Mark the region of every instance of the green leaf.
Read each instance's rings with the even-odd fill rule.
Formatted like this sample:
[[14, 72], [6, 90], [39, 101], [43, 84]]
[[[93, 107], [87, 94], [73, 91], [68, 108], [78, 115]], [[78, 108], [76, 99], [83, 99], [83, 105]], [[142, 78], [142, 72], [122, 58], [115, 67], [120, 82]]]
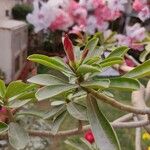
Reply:
[[0, 122], [0, 134], [7, 131], [8, 129], [8, 125], [6, 123], [2, 122]]
[[86, 111], [86, 107], [82, 105], [72, 102], [71, 102], [67, 104], [67, 110], [70, 114], [71, 115], [75, 118], [79, 120], [87, 120]]
[[59, 100], [51, 102], [51, 106], [57, 106], [62, 105], [66, 103], [65, 101], [57, 101]]
[[120, 145], [118, 139], [114, 130], [107, 119], [106, 119], [104, 115], [99, 108], [95, 98], [90, 95], [89, 93], [87, 100], [87, 112], [89, 119], [89, 120], [91, 127], [93, 133], [95, 138], [95, 141], [97, 145], [100, 150], [121, 150]]
[[[93, 145], [83, 138], [80, 138], [83, 143], [91, 150], [93, 149]], [[95, 148], [95, 150], [96, 150], [96, 149]]]
[[111, 82], [107, 79], [100, 79], [102, 80], [98, 80], [94, 81], [96, 80], [90, 81], [86, 81], [81, 83], [80, 85], [83, 87], [88, 87], [96, 89], [101, 89], [108, 88], [110, 83]]
[[60, 112], [65, 110], [66, 108], [66, 106], [64, 105], [61, 105], [53, 107], [46, 113], [45, 112], [44, 119], [49, 119], [55, 115], [56, 115]]
[[150, 53], [150, 44], [149, 44], [145, 46], [145, 50], [140, 54], [140, 58], [139, 58], [141, 62], [143, 62], [147, 59], [146, 58]]
[[80, 145], [70, 140], [66, 140], [65, 143], [70, 146], [78, 150], [86, 150], [84, 149], [81, 147], [80, 146]]
[[85, 63], [84, 61], [84, 64], [91, 65], [96, 64], [100, 59], [100, 57], [96, 56], [94, 57], [89, 58]]
[[36, 96], [36, 97], [39, 101], [53, 97], [66, 92], [70, 90], [72, 90], [78, 87], [78, 85], [72, 84], [65, 84], [63, 85], [57, 85], [47, 86], [42, 88], [37, 91]]
[[125, 78], [123, 77], [121, 78], [111, 78], [110, 81], [110, 86], [109, 87], [113, 89], [120, 90], [130, 91], [137, 90], [140, 88], [140, 84], [138, 80], [133, 79], [129, 78]]
[[83, 64], [80, 66], [79, 67], [77, 70], [78, 75], [79, 74], [83, 74], [83, 75], [87, 73], [91, 73], [100, 72], [101, 71], [100, 68], [89, 65], [85, 64]]
[[14, 123], [12, 121], [9, 125], [8, 135], [9, 141], [10, 144], [13, 148], [18, 150], [23, 149], [27, 146], [29, 142], [29, 138], [28, 134], [25, 130], [25, 129], [21, 127], [18, 123]]
[[20, 94], [26, 91], [27, 87], [29, 87], [29, 85], [24, 83], [20, 81], [14, 81], [12, 82], [8, 85], [5, 97], [7, 98], [11, 98], [12, 97]]
[[75, 141], [68, 139], [70, 140], [66, 140], [65, 143], [66, 144], [78, 150], [86, 150], [80, 146], [82, 145], [77, 143], [78, 142], [73, 142]]
[[92, 37], [91, 41], [90, 39], [84, 49], [89, 49], [89, 52], [85, 60], [86, 60], [92, 56], [94, 56], [92, 54], [95, 50], [97, 46], [99, 39], [94, 37], [93, 39]]
[[146, 76], [150, 76], [150, 60], [145, 61], [143, 64], [142, 64], [138, 66], [134, 69], [125, 74], [124, 77], [135, 78], [141, 78]]
[[54, 135], [57, 134], [58, 131], [65, 118], [67, 114], [65, 110], [64, 112], [63, 112], [53, 121], [51, 130]]
[[55, 76], [48, 74], [39, 74], [35, 76], [34, 76], [27, 80], [29, 82], [34, 83], [40, 85], [48, 85], [46, 86], [51, 85], [58, 85], [66, 83], [66, 82], [59, 78]]
[[5, 84], [3, 80], [0, 80], [0, 97], [3, 98], [5, 97], [6, 89], [6, 88]]
[[123, 61], [124, 60], [120, 57], [109, 57], [111, 58], [107, 58], [103, 60], [103, 61], [99, 63], [101, 67], [107, 67], [112, 66], [116, 64], [121, 64]]
[[113, 57], [122, 57], [126, 54], [129, 49], [129, 48], [125, 46], [120, 46], [122, 47], [119, 47], [114, 50], [109, 54], [108, 58]]
[[14, 109], [19, 108], [25, 105], [33, 99], [20, 100], [18, 99], [15, 100], [9, 101], [8, 106], [10, 108], [16, 108]]
[[50, 57], [43, 55], [38, 54], [34, 54], [30, 56], [29, 55], [28, 60], [30, 60], [37, 63], [41, 64], [45, 66], [59, 71], [66, 72], [68, 73], [68, 70], [70, 73], [70, 70], [61, 60], [56, 57]]
[[34, 110], [23, 110], [18, 112], [14, 115], [16, 116], [23, 115], [28, 116], [26, 115], [33, 116], [40, 118], [44, 118], [46, 113], [46, 112]]

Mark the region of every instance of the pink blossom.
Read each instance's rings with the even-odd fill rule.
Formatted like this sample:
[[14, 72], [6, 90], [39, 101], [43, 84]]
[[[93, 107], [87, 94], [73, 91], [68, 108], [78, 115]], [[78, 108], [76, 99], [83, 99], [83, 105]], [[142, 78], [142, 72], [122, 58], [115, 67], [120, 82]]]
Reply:
[[144, 27], [141, 27], [139, 23], [134, 24], [136, 25], [131, 26], [127, 26], [126, 29], [126, 35], [120, 35], [122, 34], [117, 35], [118, 45], [124, 45], [128, 46], [133, 49], [138, 50], [143, 50], [143, 45], [138, 44], [137, 42], [140, 42], [144, 40], [146, 36], [145, 29]]
[[63, 11], [59, 10], [59, 14], [55, 19], [50, 25], [49, 28], [53, 31], [58, 30], [62, 30], [67, 31], [68, 27], [69, 27], [73, 24], [73, 20], [72, 19], [68, 14]]
[[134, 10], [138, 12], [141, 11], [144, 6], [144, 5], [141, 0], [135, 0], [132, 7], [133, 7]]

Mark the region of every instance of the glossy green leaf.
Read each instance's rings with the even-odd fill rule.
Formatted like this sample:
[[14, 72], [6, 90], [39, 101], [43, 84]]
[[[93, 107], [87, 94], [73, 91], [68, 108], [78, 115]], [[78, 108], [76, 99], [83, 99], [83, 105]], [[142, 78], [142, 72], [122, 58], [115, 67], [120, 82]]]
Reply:
[[98, 80], [94, 81], [96, 80], [90, 81], [86, 81], [81, 83], [80, 85], [83, 87], [88, 87], [96, 89], [101, 89], [108, 88], [110, 83], [110, 81], [106, 79], [100, 79], [102, 80]]
[[46, 113], [45, 112], [44, 119], [49, 119], [54, 116], [61, 112], [63, 112], [66, 108], [66, 106], [64, 105], [61, 105], [53, 107]]
[[63, 72], [67, 72], [71, 70], [61, 61], [61, 60], [56, 57], [50, 57], [43, 55], [38, 54], [34, 54], [30, 56], [29, 55], [28, 60], [30, 60], [34, 62], [38, 63], [50, 68], [58, 70]]
[[63, 84], [66, 82], [61, 79], [55, 76], [48, 74], [39, 74], [35, 76], [34, 76], [27, 80], [29, 82], [34, 83], [40, 85], [48, 85], [46, 86], [51, 85], [58, 85]]
[[36, 117], [40, 118], [44, 118], [46, 113], [48, 112], [44, 112], [39, 110], [33, 110], [29, 109], [31, 110], [23, 110], [16, 113], [15, 116], [23, 115], [27, 116], [27, 115]]
[[97, 55], [96, 57], [92, 57], [88, 59], [85, 63], [85, 64], [90, 65], [92, 65], [98, 62], [100, 59]]
[[138, 90], [140, 88], [140, 84], [138, 80], [133, 79], [129, 78], [125, 78], [121, 77], [123, 78], [111, 78], [110, 81], [110, 88], [118, 90], [122, 90], [129, 91]]
[[87, 73], [92, 73], [99, 72], [102, 70], [98, 67], [95, 67], [90, 65], [84, 64], [83, 64], [80, 66], [79, 67], [77, 70], [78, 75], [79, 74], [83, 74], [83, 75]]
[[78, 87], [78, 85], [72, 84], [67, 84], [63, 85], [57, 85], [47, 86], [42, 88], [38, 90], [36, 94], [36, 98], [40, 101], [46, 99], [51, 98], [58, 95], [62, 93], [64, 93], [70, 90], [72, 90]]
[[140, 54], [140, 58], [139, 58], [141, 62], [144, 62], [149, 54], [150, 54], [150, 42], [149, 44], [145, 46], [145, 50]]
[[71, 102], [67, 104], [67, 110], [70, 114], [71, 115], [75, 118], [79, 120], [87, 120], [86, 111], [86, 107], [82, 105], [72, 102]]
[[109, 54], [108, 58], [113, 57], [122, 57], [126, 54], [129, 49], [129, 48], [125, 46], [120, 46], [122, 47], [119, 47], [114, 50]]
[[0, 80], [0, 97], [4, 98], [5, 96], [6, 91], [6, 87], [4, 81], [2, 80]]
[[114, 130], [107, 119], [106, 118], [99, 108], [97, 103], [96, 99], [89, 94], [87, 100], [87, 112], [88, 116], [92, 131], [94, 135], [95, 139], [95, 141], [97, 145], [100, 150], [121, 150], [120, 145], [118, 139]]
[[107, 58], [103, 60], [103, 61], [99, 63], [101, 67], [107, 67], [112, 66], [116, 64], [121, 64], [123, 61], [124, 60], [120, 57], [109, 57], [111, 58]]
[[143, 64], [142, 64], [138, 66], [134, 69], [125, 74], [124, 77], [135, 78], [141, 78], [146, 76], [150, 76], [150, 60], [145, 61]]
[[99, 39], [94, 37], [93, 39], [92, 37], [92, 39], [88, 41], [87, 46], [86, 44], [85, 49], [89, 49], [89, 52], [85, 60], [86, 60], [92, 56], [94, 56], [92, 54], [95, 50], [97, 46]]
[[65, 118], [67, 114], [65, 110], [64, 112], [63, 112], [58, 116], [57, 117], [53, 122], [52, 124], [51, 131], [54, 135], [58, 132], [59, 129]]
[[0, 134], [7, 131], [8, 129], [8, 125], [6, 123], [2, 122], [0, 122]]
[[23, 149], [27, 146], [29, 142], [29, 138], [28, 134], [25, 130], [25, 129], [21, 127], [18, 123], [13, 123], [12, 121], [9, 125], [8, 136], [9, 142], [12, 147], [17, 150]]
[[15, 100], [9, 101], [8, 106], [10, 108], [16, 108], [14, 109], [19, 108], [25, 105], [31, 101], [32, 99], [21, 100], [17, 99]]
[[29, 86], [29, 85], [20, 81], [14, 81], [10, 83], [7, 88], [5, 97], [7, 98], [11, 98], [12, 97], [20, 94], [26, 91], [26, 90]]

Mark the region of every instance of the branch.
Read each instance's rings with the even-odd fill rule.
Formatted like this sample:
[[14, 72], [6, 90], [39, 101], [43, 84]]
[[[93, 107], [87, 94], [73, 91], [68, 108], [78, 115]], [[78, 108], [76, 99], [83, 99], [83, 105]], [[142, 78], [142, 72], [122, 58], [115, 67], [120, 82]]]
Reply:
[[86, 92], [90, 93], [99, 100], [100, 100], [114, 107], [119, 109], [120, 110], [132, 113], [145, 115], [146, 114], [150, 114], [150, 109], [148, 108], [138, 108], [123, 104], [119, 102], [114, 99], [107, 96], [103, 94], [99, 93], [96, 91], [92, 89], [87, 88], [83, 88]]
[[114, 121], [114, 123], [121, 122], [126, 122], [132, 119], [133, 118], [133, 114], [132, 113], [128, 113], [130, 114], [127, 114], [123, 116], [122, 116]]
[[[141, 150], [141, 128], [136, 128], [135, 133], [135, 150]], [[134, 120], [137, 121], [138, 121], [137, 117], [134, 117]]]
[[[144, 100], [145, 96], [145, 89], [142, 85], [141, 87], [138, 91], [134, 91], [132, 94], [132, 103], [134, 107], [143, 109], [147, 109], [148, 108], [145, 103], [145, 98]], [[149, 116], [147, 115], [143, 115], [137, 114], [137, 116], [138, 120], [142, 120], [149, 119]], [[144, 127], [149, 134], [150, 132], [150, 125]]]

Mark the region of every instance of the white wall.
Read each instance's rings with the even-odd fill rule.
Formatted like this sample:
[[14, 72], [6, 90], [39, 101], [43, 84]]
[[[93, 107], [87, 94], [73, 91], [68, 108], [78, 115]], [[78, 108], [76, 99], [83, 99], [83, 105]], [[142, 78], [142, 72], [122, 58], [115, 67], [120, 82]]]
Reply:
[[11, 44], [11, 31], [7, 30], [0, 30], [0, 67], [2, 71], [6, 74], [6, 82], [10, 82], [12, 78], [12, 59]]

